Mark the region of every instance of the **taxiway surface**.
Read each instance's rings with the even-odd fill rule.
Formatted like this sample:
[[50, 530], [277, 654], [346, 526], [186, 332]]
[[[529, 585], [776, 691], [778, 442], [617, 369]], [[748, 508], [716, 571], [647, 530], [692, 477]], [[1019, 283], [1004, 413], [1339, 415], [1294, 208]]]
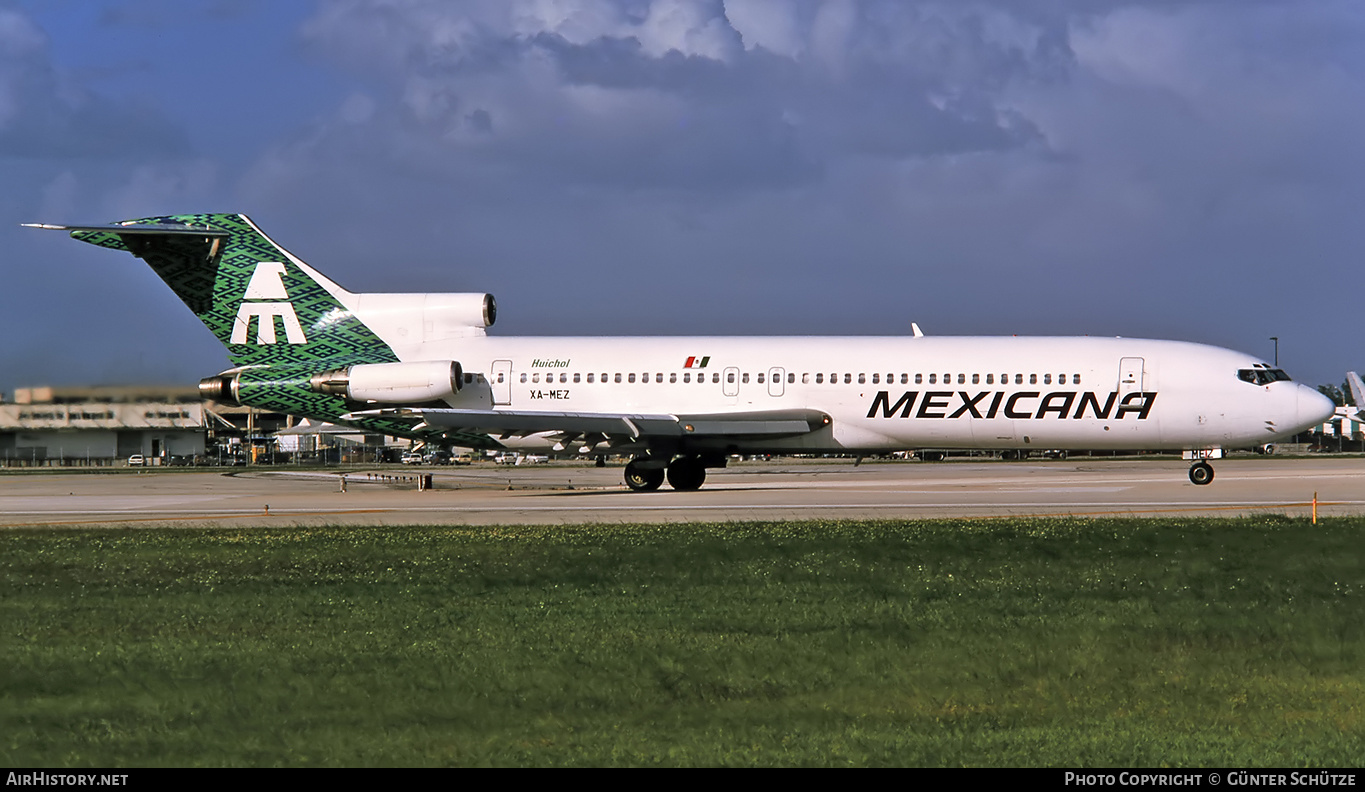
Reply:
[[[1081, 516], [1236, 515], [1265, 513], [1307, 515], [1316, 493], [1319, 515], [1365, 514], [1365, 458], [1249, 458], [1218, 461], [1213, 484], [1195, 487], [1187, 478], [1188, 463], [1172, 460], [1091, 459], [1027, 462], [868, 462], [856, 467], [848, 460], [779, 460], [741, 464], [711, 472], [701, 491], [633, 493], [621, 484], [621, 469], [557, 464], [527, 467], [396, 468], [347, 470], [347, 492], [340, 492], [340, 471], [295, 471], [288, 468], [98, 473], [28, 473], [0, 476], [0, 526], [184, 525], [237, 526], [353, 524], [540, 524], [782, 520], [824, 518], [872, 519], [962, 517], [989, 518], [1029, 515]], [[418, 492], [416, 475], [432, 473], [435, 489]]]

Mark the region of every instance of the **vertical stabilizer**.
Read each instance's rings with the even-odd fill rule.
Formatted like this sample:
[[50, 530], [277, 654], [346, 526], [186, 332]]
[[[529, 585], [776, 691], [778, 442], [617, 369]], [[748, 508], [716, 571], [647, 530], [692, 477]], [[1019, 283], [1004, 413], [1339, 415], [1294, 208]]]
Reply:
[[397, 361], [392, 349], [352, 313], [355, 297], [267, 238], [244, 214], [197, 214], [138, 219], [107, 226], [46, 226], [70, 231], [73, 238], [103, 247], [125, 250], [146, 261], [225, 346], [234, 366], [305, 365], [345, 359], [348, 363]]

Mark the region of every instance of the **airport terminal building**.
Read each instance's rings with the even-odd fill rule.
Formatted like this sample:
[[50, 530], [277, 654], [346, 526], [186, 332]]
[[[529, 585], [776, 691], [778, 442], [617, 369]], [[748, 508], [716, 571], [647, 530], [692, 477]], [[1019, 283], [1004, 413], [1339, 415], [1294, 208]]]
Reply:
[[13, 402], [0, 404], [0, 466], [44, 466], [124, 464], [133, 455], [143, 455], [148, 465], [169, 464], [205, 454], [206, 412], [196, 388], [146, 387], [102, 387], [80, 388], [38, 387], [15, 390]]

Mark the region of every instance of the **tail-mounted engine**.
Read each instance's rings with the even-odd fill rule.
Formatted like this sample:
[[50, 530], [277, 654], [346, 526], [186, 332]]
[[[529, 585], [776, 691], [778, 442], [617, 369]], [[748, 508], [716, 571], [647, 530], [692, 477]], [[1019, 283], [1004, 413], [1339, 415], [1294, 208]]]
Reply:
[[461, 389], [464, 375], [460, 363], [455, 361], [428, 361], [407, 363], [361, 364], [322, 372], [310, 378], [309, 387], [316, 392], [339, 396], [353, 402], [372, 402], [384, 404], [411, 404], [438, 401], [456, 394]]
[[314, 373], [293, 368], [273, 367], [248, 368], [203, 379], [199, 385], [200, 396], [206, 400], [233, 405], [245, 404], [305, 415], [308, 403], [329, 397], [338, 397], [349, 402], [366, 402], [384, 404], [419, 404], [442, 400], [459, 392], [463, 384], [464, 374], [459, 361], [435, 361], [361, 364]]

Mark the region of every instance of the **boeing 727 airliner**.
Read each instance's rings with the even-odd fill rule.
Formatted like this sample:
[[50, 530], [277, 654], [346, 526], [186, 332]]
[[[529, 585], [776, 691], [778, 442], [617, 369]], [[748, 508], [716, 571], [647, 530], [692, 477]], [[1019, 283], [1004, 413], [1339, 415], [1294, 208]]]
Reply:
[[1179, 449], [1191, 460], [1190, 481], [1207, 485], [1225, 449], [1266, 445], [1323, 421], [1334, 413], [1332, 401], [1261, 360], [1232, 350], [1175, 341], [1079, 337], [755, 337], [497, 338], [485, 334], [497, 317], [492, 295], [350, 293], [277, 245], [243, 214], [201, 214], [139, 219], [103, 226], [34, 226], [68, 231], [76, 239], [143, 258], [227, 348], [233, 367], [199, 383], [205, 397], [427, 442], [485, 449], [531, 444], [631, 455], [624, 480], [635, 491], [656, 490], [666, 479], [675, 490], [694, 490], [732, 454], [869, 454], [916, 448], [994, 449], [1012, 453], [1034, 449]]

